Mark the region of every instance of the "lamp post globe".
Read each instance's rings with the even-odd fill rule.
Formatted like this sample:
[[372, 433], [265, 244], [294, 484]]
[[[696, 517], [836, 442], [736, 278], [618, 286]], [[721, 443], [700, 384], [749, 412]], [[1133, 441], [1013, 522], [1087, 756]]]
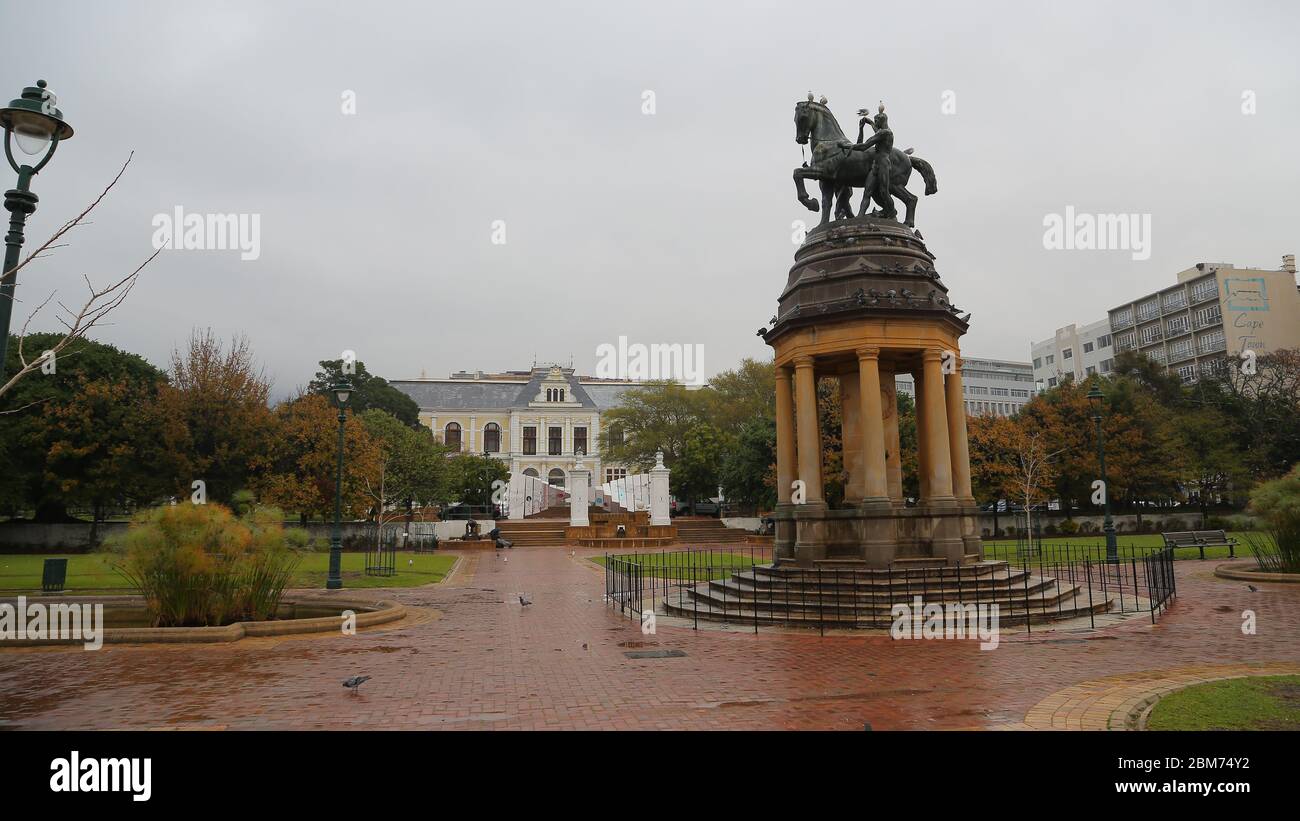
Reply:
[[[4, 132], [4, 152], [9, 165], [18, 175], [16, 187], [5, 192], [4, 207], [10, 214], [8, 231], [5, 236], [5, 254], [0, 279], [0, 376], [4, 373], [19, 257], [24, 240], [25, 220], [37, 209], [38, 197], [30, 191], [30, 180], [48, 164], [60, 142], [72, 138], [73, 130], [63, 119], [62, 113], [56, 106], [57, 98], [47, 89], [45, 80], [39, 80], [35, 86], [25, 88], [20, 97], [0, 109], [0, 126]], [[13, 149], [15, 142], [19, 149], [21, 162], [16, 161]], [[45, 152], [33, 165], [25, 160]]]
[[330, 547], [328, 575], [326, 585], [327, 589], [339, 589], [343, 586], [341, 574], [341, 482], [344, 454], [344, 434], [346, 418], [346, 407], [351, 397], [353, 390], [352, 386], [344, 381], [333, 385], [331, 390], [338, 408], [338, 434], [335, 511]]
[[1107, 561], [1113, 563], [1118, 562], [1118, 550], [1116, 533], [1111, 513], [1109, 497], [1109, 489], [1106, 469], [1104, 437], [1102, 424], [1103, 418], [1104, 395], [1100, 389], [1098, 383], [1094, 381], [1086, 397], [1092, 404], [1094, 409], [1093, 418], [1096, 428], [1098, 453], [1104, 512], [1103, 530], [1105, 537]]

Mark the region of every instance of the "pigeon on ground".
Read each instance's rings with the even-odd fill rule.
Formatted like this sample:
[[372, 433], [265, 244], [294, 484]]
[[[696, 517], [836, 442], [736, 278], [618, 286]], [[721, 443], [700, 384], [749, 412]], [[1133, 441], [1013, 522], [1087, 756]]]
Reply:
[[1250, 591], [1253, 592], [1258, 592], [1258, 588], [1251, 584], [1246, 585]]
[[530, 606], [533, 602], [523, 594], [519, 594], [518, 598], [520, 603], [522, 607]]
[[413, 566], [413, 559], [408, 559], [408, 566]]
[[359, 692], [360, 686], [365, 682], [371, 679], [371, 676], [365, 675], [367, 676], [353, 676], [343, 682], [343, 686], [351, 690], [354, 695]]

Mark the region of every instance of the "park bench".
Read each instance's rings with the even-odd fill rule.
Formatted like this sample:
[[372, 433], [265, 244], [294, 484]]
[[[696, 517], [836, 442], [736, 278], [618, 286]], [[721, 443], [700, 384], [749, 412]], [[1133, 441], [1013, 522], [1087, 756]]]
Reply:
[[1235, 550], [1236, 540], [1227, 536], [1225, 530], [1212, 530], [1168, 532], [1163, 534], [1165, 546], [1170, 548], [1191, 547], [1199, 548], [1200, 559], [1205, 560], [1204, 549], [1208, 546], [1212, 547], [1225, 546], [1229, 548], [1230, 558], [1235, 558]]

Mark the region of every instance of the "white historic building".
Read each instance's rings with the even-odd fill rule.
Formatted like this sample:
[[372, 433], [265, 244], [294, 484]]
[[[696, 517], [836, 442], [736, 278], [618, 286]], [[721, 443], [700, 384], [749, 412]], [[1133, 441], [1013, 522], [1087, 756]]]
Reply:
[[411, 397], [420, 408], [420, 420], [440, 441], [466, 452], [489, 455], [508, 463], [512, 476], [532, 476], [557, 487], [566, 487], [578, 454], [587, 454], [583, 462], [594, 484], [608, 483], [627, 476], [626, 466], [601, 464], [599, 441], [603, 412], [619, 405], [623, 393], [640, 382], [578, 376], [572, 368], [537, 366], [528, 371], [511, 371], [495, 374], [458, 372], [445, 379], [392, 380], [391, 385]]

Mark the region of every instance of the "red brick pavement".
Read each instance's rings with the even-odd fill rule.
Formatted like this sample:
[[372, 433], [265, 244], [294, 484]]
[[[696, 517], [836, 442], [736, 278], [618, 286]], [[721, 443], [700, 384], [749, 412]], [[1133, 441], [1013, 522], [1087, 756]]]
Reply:
[[[982, 652], [973, 641], [892, 641], [886, 636], [825, 636], [769, 630], [753, 633], [662, 627], [650, 637], [601, 602], [602, 575], [587, 562], [557, 548], [518, 549], [500, 554], [474, 553], [448, 584], [405, 590], [367, 592], [438, 611], [394, 627], [345, 636], [246, 639], [233, 645], [109, 647], [93, 652], [66, 649], [0, 650], [0, 728], [309, 728], [834, 729], [941, 729], [1021, 726], [1031, 707], [1065, 687], [1104, 676], [1204, 665], [1300, 661], [1300, 588], [1269, 584], [1252, 594], [1244, 583], [1213, 578], [1211, 562], [1178, 562], [1179, 599], [1156, 627], [1140, 619], [1104, 630], [1005, 637], [997, 650]], [[631, 643], [644, 649], [682, 649], [686, 657], [636, 660], [624, 656]], [[356, 697], [341, 688], [341, 679], [360, 672], [374, 677]], [[1258, 613], [1258, 636], [1241, 635], [1241, 612], [1249, 607]], [[530, 595], [534, 605], [521, 609], [516, 595]]]

